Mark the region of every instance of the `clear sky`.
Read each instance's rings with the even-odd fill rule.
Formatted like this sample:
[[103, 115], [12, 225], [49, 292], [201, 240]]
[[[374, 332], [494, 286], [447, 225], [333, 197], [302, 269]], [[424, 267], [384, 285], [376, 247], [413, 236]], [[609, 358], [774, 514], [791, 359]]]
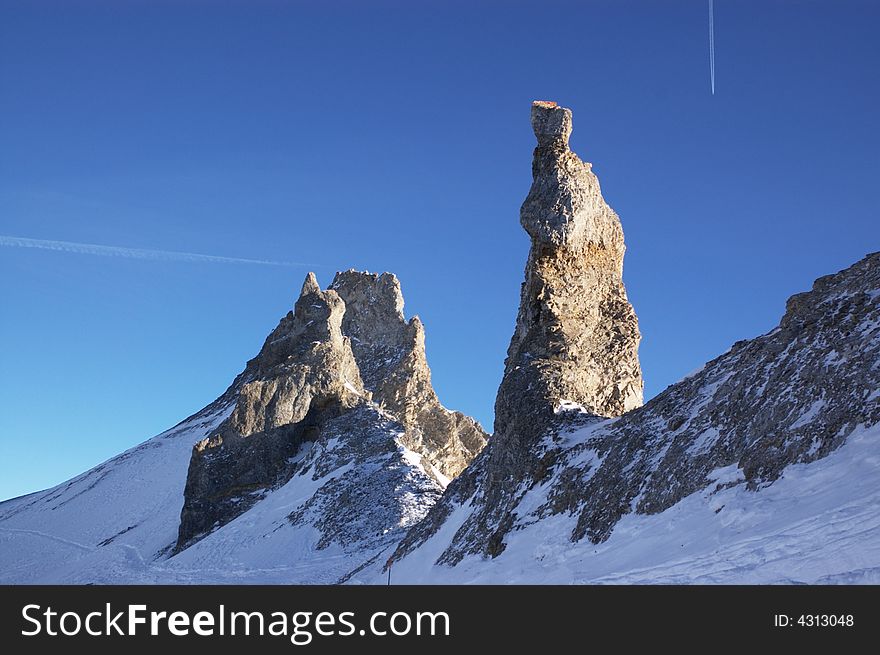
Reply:
[[707, 0], [568, 2], [184, 2], [0, 1], [0, 235], [308, 263], [308, 268], [131, 259], [0, 246], [0, 499], [54, 485], [178, 422], [220, 394], [292, 304], [309, 267], [326, 286], [337, 269], [393, 270], [402, 281], [408, 315], [419, 314], [426, 324], [429, 361], [441, 401], [491, 426], [493, 402], [513, 326], [528, 244], [517, 215], [529, 186], [533, 135], [527, 122], [532, 99], [556, 100], [574, 111], [573, 148], [598, 174], [606, 198], [622, 218], [628, 246], [624, 279], [640, 320], [646, 397], [651, 397], [738, 340], [755, 336], [776, 325], [788, 296], [880, 247], [878, 89], [880, 2], [715, 0], [716, 95], [709, 88]]

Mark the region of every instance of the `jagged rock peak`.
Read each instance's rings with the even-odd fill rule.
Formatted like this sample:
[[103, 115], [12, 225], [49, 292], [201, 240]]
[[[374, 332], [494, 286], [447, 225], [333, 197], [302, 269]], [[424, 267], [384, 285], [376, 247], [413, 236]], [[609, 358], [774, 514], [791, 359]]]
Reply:
[[407, 430], [402, 440], [407, 447], [423, 456], [431, 466], [427, 468], [443, 482], [458, 475], [485, 445], [487, 436], [477, 422], [461, 413], [447, 410], [440, 402], [431, 382], [431, 373], [426, 359], [424, 326], [417, 315], [406, 322], [403, 312], [404, 302], [399, 281], [392, 273], [372, 274], [351, 270], [337, 274], [330, 287], [345, 301], [346, 308], [342, 332], [349, 337], [366, 389], [371, 392], [373, 401], [404, 424]]
[[302, 297], [314, 293], [320, 293], [320, 288], [315, 275], [313, 272], [309, 272], [304, 281], [300, 295]]
[[402, 429], [395, 439], [412, 453], [427, 474], [442, 486], [460, 473], [484, 446], [487, 437], [475, 420], [442, 407], [432, 386], [424, 348], [424, 329], [418, 318], [405, 321], [399, 280], [392, 273], [375, 274], [351, 270], [337, 274], [330, 288], [322, 291], [313, 272], [307, 275], [293, 311], [284, 316], [256, 355], [222, 398], [235, 405], [229, 417], [194, 448], [188, 474], [177, 548], [183, 549], [215, 527], [226, 523], [260, 500], [264, 492], [285, 482], [297, 471], [294, 462], [300, 449], [320, 439], [334, 425], [350, 425], [353, 441], [367, 433], [355, 415], [396, 420]]
[[[350, 269], [346, 271], [337, 272], [329, 288], [337, 291], [349, 299], [347, 303], [350, 309], [352, 304], [369, 302], [381, 306], [377, 313], [396, 317], [399, 322], [404, 322], [405, 318], [403, 313], [404, 301], [400, 283], [396, 275], [386, 272], [379, 274], [366, 271], [362, 272], [354, 269]], [[364, 310], [358, 306], [357, 311], [362, 315]]]
[[343, 319], [343, 332], [349, 337], [366, 385], [371, 390], [375, 388], [396, 364], [403, 350], [406, 339], [407, 324], [403, 312], [404, 302], [400, 284], [396, 276], [390, 273], [376, 274], [350, 270], [337, 273], [329, 288], [341, 297], [346, 307]]
[[310, 273], [306, 278], [293, 312], [288, 313], [266, 340], [259, 354], [253, 359], [226, 394], [235, 398], [234, 408], [228, 418], [194, 447], [187, 477], [177, 548], [181, 549], [217, 525], [222, 525], [246, 510], [261, 497], [261, 491], [279, 483], [291, 474], [289, 461], [326, 421], [368, 400], [348, 338], [341, 333], [345, 304], [334, 290], [321, 291], [314, 275]]
[[[346, 305], [334, 290], [321, 291], [314, 273], [309, 273], [304, 280], [301, 292], [292, 311], [283, 317], [276, 328], [267, 337], [258, 355], [248, 362], [245, 370], [236, 380], [225, 396], [249, 382], [271, 374], [274, 367], [301, 357], [317, 343], [326, 343], [325, 348], [332, 347], [338, 350], [345, 350], [342, 324]], [[347, 361], [348, 382], [362, 389], [359, 376], [352, 368], [352, 361]], [[351, 359], [350, 354], [345, 356], [347, 360]]]

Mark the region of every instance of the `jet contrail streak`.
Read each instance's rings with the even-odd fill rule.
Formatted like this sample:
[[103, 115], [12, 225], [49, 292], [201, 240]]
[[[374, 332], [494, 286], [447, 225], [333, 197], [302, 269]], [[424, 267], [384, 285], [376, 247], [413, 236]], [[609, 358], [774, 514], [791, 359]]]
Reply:
[[710, 76], [711, 92], [713, 96], [715, 92], [715, 54], [714, 31], [714, 0], [709, 0], [709, 54]]
[[0, 246], [22, 248], [31, 248], [78, 254], [103, 256], [158, 261], [173, 261], [197, 263], [244, 264], [274, 266], [309, 266], [311, 265], [295, 262], [283, 262], [229, 257], [172, 251], [143, 249], [72, 242], [26, 238], [0, 235]]

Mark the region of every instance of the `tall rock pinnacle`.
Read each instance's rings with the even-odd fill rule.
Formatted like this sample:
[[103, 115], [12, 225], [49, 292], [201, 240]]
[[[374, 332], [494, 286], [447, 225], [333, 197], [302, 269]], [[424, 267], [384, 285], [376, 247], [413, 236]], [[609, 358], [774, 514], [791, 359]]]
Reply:
[[568, 140], [572, 130], [572, 112], [553, 103], [536, 101], [531, 108], [531, 124], [538, 141], [533, 160], [533, 184], [521, 208], [520, 222], [532, 239], [515, 331], [508, 350], [505, 373], [496, 401], [496, 434], [503, 435], [530, 427], [546, 427], [548, 417], [565, 401], [578, 404], [591, 413], [606, 417], [618, 416], [642, 404], [642, 378], [637, 351], [640, 338], [636, 315], [626, 296], [622, 279], [624, 240], [619, 218], [603, 199], [597, 179], [590, 166], [569, 149]]
[[517, 504], [527, 489], [542, 481], [554, 464], [554, 454], [541, 444], [560, 427], [559, 410], [578, 406], [593, 416], [616, 417], [641, 405], [643, 384], [637, 351], [640, 337], [636, 315], [626, 296], [622, 278], [624, 240], [619, 218], [604, 200], [591, 166], [570, 150], [568, 142], [572, 129], [572, 112], [551, 102], [535, 101], [531, 109], [531, 123], [538, 142], [533, 159], [533, 184], [521, 208], [520, 222], [532, 239], [515, 330], [508, 349], [504, 375], [496, 398], [494, 435], [480, 455], [449, 487], [443, 498], [401, 543], [394, 557], [401, 557], [437, 532], [457, 505], [475, 508], [437, 561], [452, 565], [468, 554], [498, 555], [504, 548], [504, 538], [517, 522]]

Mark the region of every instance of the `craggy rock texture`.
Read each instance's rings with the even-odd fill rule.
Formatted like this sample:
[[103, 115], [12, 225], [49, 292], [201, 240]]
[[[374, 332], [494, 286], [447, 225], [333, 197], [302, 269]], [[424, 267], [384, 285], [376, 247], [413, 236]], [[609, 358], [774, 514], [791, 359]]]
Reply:
[[[538, 443], [555, 421], [557, 408], [576, 404], [594, 416], [616, 417], [641, 405], [643, 384], [638, 357], [639, 332], [636, 315], [626, 296], [622, 278], [624, 240], [619, 218], [604, 200], [592, 168], [569, 149], [572, 122], [571, 111], [548, 102], [534, 102], [531, 111], [531, 123], [538, 142], [533, 159], [533, 184], [521, 209], [521, 224], [532, 238], [515, 330], [508, 351], [504, 375], [495, 403], [495, 433], [480, 461], [480, 468], [469, 470], [450, 488], [449, 502], [471, 497], [479, 490], [479, 510], [460, 528], [445, 557], [453, 562], [468, 552], [495, 553], [506, 531], [511, 527], [516, 487], [524, 480], [537, 480], [543, 475], [547, 464], [538, 455]], [[412, 532], [400, 549], [402, 553], [430, 535], [442, 523], [450, 508], [443, 502], [432, 511], [426, 523]]]
[[348, 271], [337, 274], [330, 288], [338, 293], [347, 304], [342, 330], [351, 340], [353, 351], [366, 387], [372, 391], [373, 401], [401, 421], [406, 428], [402, 441], [410, 449], [423, 454], [435, 474], [444, 481], [460, 474], [486, 443], [486, 435], [477, 422], [461, 413], [447, 410], [440, 403], [431, 383], [431, 374], [426, 360], [424, 327], [417, 315], [406, 323], [403, 312], [403, 299], [399, 282], [393, 274], [374, 275]]
[[193, 539], [230, 520], [261, 498], [264, 490], [289, 475], [287, 462], [325, 421], [357, 403], [362, 384], [348, 338], [342, 335], [342, 322], [345, 306], [336, 292], [320, 290], [314, 275], [309, 273], [293, 312], [288, 313], [266, 340], [259, 354], [247, 364], [245, 371], [235, 381], [237, 401], [231, 416], [210, 435], [195, 446], [189, 468], [179, 532], [178, 548], [184, 547]]
[[[329, 424], [344, 425], [355, 408], [373, 407], [404, 425], [387, 443], [398, 442], [424, 460], [426, 474], [442, 485], [463, 470], [485, 443], [485, 434], [474, 420], [442, 407], [432, 387], [424, 349], [424, 330], [417, 317], [406, 323], [403, 314], [403, 300], [397, 277], [349, 271], [337, 274], [330, 289], [322, 292], [313, 274], [308, 274], [293, 312], [288, 313], [223, 397], [236, 405], [229, 418], [194, 448], [187, 479], [177, 547], [179, 551], [210, 531], [230, 521], [298, 472], [301, 449], [319, 440]], [[361, 418], [353, 423], [347, 438], [355, 442], [368, 432]], [[373, 491], [394, 496], [395, 487]]]
[[557, 461], [555, 478], [548, 492], [548, 502], [534, 513], [536, 517], [559, 512], [577, 513], [579, 519], [571, 539], [588, 538], [596, 543], [607, 539], [617, 521], [628, 512], [652, 514], [665, 510], [696, 491], [742, 484], [754, 492], [778, 479], [787, 465], [817, 461], [841, 446], [856, 428], [880, 424], [880, 253], [872, 254], [843, 272], [817, 279], [811, 291], [790, 297], [779, 327], [759, 338], [739, 342], [700, 371], [675, 384], [641, 408], [617, 420], [598, 423], [575, 448], [565, 449], [565, 429], [545, 440], [545, 456]]
[[508, 351], [505, 373], [496, 404], [496, 433], [502, 435], [521, 420], [523, 401], [546, 415], [564, 401], [575, 402], [598, 416], [618, 416], [642, 404], [643, 385], [637, 350], [640, 338], [635, 312], [628, 301], [622, 279], [625, 246], [622, 228], [616, 214], [605, 202], [590, 164], [581, 161], [567, 146], [571, 128], [571, 111], [553, 104], [537, 102], [532, 105], [531, 123], [539, 143], [533, 158], [533, 184], [521, 209], [521, 222], [532, 242], [526, 269], [516, 327]]
[[415, 454], [400, 443], [405, 428], [371, 403], [361, 403], [358, 407], [326, 422], [322, 427], [319, 441], [307, 451], [297, 468], [292, 481], [300, 476], [320, 485], [312, 496], [287, 516], [292, 526], [313, 526], [321, 533], [315, 548], [322, 549], [336, 543], [349, 552], [363, 553], [392, 546], [401, 538], [404, 531], [423, 517], [441, 495], [442, 487], [418, 465], [414, 465]]

